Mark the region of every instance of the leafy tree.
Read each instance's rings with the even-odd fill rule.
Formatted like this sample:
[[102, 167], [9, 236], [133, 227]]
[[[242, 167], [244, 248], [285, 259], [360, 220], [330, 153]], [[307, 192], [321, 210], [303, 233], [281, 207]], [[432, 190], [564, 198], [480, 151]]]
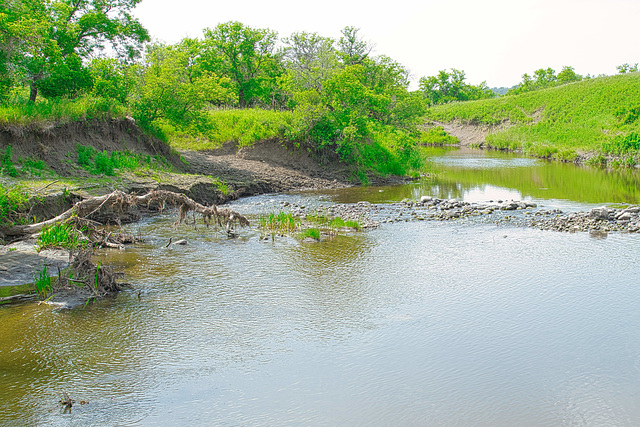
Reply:
[[569, 66], [564, 66], [562, 70], [558, 73], [557, 77], [557, 81], [559, 84], [563, 84], [580, 81], [584, 78], [580, 75], [576, 74], [574, 68]]
[[[281, 79], [281, 84], [287, 93], [296, 98], [313, 98], [322, 93], [325, 82], [339, 71], [341, 66], [339, 62], [333, 39], [320, 36], [316, 33], [298, 32], [283, 40], [285, 67], [288, 74]], [[316, 93], [306, 93], [308, 91]]]
[[[540, 69], [536, 70], [532, 77], [525, 73], [522, 77], [522, 82], [513, 88], [509, 90], [508, 95], [533, 91], [547, 88], [582, 80], [584, 78], [580, 75], [575, 73], [574, 67], [564, 66], [561, 72], [556, 75], [554, 70], [552, 68]], [[590, 79], [590, 76], [585, 77]]]
[[157, 44], [148, 46], [145, 58], [145, 62], [139, 71], [139, 77], [137, 93], [135, 97], [135, 117], [144, 127], [159, 119], [165, 119], [179, 126], [186, 125], [198, 115], [208, 103], [219, 102], [233, 102], [234, 98], [233, 92], [224, 85], [230, 81], [226, 77], [221, 78], [207, 71], [195, 71], [196, 64], [190, 51], [188, 42], [172, 46]]
[[93, 84], [92, 93], [96, 96], [109, 99], [113, 99], [122, 104], [126, 103], [134, 88], [135, 82], [133, 71], [135, 67], [126, 64], [113, 58], [99, 58], [94, 60], [88, 65], [88, 70], [91, 75], [91, 79]]
[[618, 73], [622, 74], [630, 72], [637, 72], [638, 70], [638, 63], [636, 63], [632, 65], [628, 63], [626, 63], [615, 67], [618, 71]]
[[275, 45], [278, 34], [268, 29], [257, 29], [251, 28], [239, 22], [229, 22], [220, 24], [213, 29], [205, 29], [205, 48], [203, 61], [209, 72], [219, 73], [230, 78], [234, 82], [240, 107], [245, 107], [259, 102], [266, 103], [274, 94], [276, 78], [282, 73], [275, 50]]
[[358, 33], [360, 30], [354, 27], [348, 26], [341, 31], [342, 35], [338, 42], [338, 53], [344, 65], [350, 65], [361, 64], [369, 55], [373, 49], [373, 45], [361, 39]]
[[423, 77], [419, 80], [419, 87], [428, 103], [430, 105], [442, 104], [454, 101], [463, 101], [487, 98], [493, 98], [495, 95], [484, 82], [477, 86], [470, 85], [465, 82], [466, 76], [464, 71], [455, 69], [451, 69], [451, 71], [441, 70], [437, 76]]
[[146, 31], [130, 12], [142, 0], [14, 0], [14, 5], [19, 7], [21, 16], [28, 17], [13, 26], [13, 33], [18, 34], [30, 31], [29, 37], [18, 46], [21, 56], [13, 65], [30, 84], [30, 101], [35, 102], [39, 88], [48, 96], [59, 96], [72, 93], [87, 85], [85, 79], [89, 75], [83, 66], [83, 61], [109, 47], [122, 58], [132, 58], [137, 54], [142, 42], [147, 41], [149, 37]]

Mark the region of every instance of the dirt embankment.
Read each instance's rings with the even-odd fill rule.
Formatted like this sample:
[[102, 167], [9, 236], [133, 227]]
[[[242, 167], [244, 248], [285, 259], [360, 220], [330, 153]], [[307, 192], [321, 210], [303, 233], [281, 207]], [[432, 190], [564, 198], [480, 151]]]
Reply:
[[[319, 157], [302, 148], [280, 141], [263, 141], [252, 146], [238, 149], [234, 143], [227, 143], [222, 148], [206, 152], [177, 152], [164, 143], [143, 133], [131, 119], [114, 119], [73, 122], [59, 125], [23, 127], [10, 126], [0, 127], [0, 151], [11, 145], [13, 160], [19, 164], [25, 159], [42, 160], [60, 177], [84, 177], [91, 181], [97, 181], [77, 164], [77, 145], [90, 146], [99, 151], [125, 151], [153, 156], [160, 155], [172, 165], [172, 172], [161, 172], [153, 171], [122, 174], [105, 184], [91, 184], [93, 195], [119, 189], [129, 192], [141, 193], [156, 189], [170, 190], [183, 193], [200, 203], [219, 204], [235, 198], [269, 192], [277, 192], [301, 189], [344, 187], [355, 183], [347, 166], [335, 161], [322, 161]], [[47, 206], [38, 208], [38, 213], [41, 218], [52, 205], [58, 204], [62, 210], [80, 198], [87, 196], [86, 192], [71, 190], [64, 201], [44, 202]], [[63, 189], [53, 185], [40, 196], [54, 193]]]

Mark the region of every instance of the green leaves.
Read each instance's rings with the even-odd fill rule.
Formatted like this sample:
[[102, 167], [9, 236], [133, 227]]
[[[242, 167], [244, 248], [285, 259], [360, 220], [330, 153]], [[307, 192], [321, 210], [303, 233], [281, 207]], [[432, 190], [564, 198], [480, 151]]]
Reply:
[[423, 77], [419, 80], [419, 85], [424, 97], [429, 105], [443, 104], [455, 101], [463, 101], [492, 98], [496, 95], [488, 87], [484, 81], [478, 86], [470, 85], [464, 82], [466, 78], [464, 70], [451, 69], [451, 71], [441, 70], [437, 76]]

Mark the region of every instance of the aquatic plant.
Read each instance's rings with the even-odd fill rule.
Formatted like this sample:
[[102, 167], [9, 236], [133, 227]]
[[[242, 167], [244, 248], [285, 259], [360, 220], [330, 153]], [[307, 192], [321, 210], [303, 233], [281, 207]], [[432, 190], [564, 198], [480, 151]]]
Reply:
[[320, 229], [316, 228], [307, 228], [302, 232], [298, 235], [301, 240], [306, 238], [308, 237], [312, 238], [316, 240], [320, 240], [321, 234], [321, 233]]
[[47, 293], [51, 291], [51, 279], [48, 273], [46, 264], [44, 264], [43, 269], [34, 275], [34, 285], [38, 294], [42, 295], [46, 295]]
[[300, 219], [290, 213], [286, 213], [281, 211], [280, 213], [272, 212], [267, 215], [262, 215], [259, 220], [259, 224], [261, 229], [266, 232], [286, 234], [295, 231], [299, 228]]

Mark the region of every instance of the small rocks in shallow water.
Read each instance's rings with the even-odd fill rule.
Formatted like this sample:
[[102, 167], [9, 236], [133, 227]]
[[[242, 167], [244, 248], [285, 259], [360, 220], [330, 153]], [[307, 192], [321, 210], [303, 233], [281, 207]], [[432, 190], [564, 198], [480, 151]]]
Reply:
[[594, 208], [589, 211], [589, 216], [592, 218], [605, 220], [609, 218], [609, 215], [611, 211], [610, 209], [604, 206], [599, 208]]

